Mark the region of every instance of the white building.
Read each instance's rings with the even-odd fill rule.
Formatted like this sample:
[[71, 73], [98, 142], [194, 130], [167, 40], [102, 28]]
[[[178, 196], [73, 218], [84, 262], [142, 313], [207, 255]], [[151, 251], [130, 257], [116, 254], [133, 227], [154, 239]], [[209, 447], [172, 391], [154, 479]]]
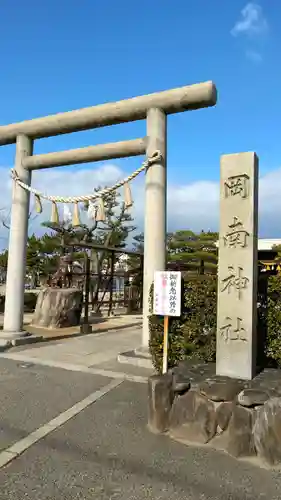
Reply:
[[[276, 246], [281, 245], [281, 239], [275, 238], [277, 239], [272, 238], [274, 239], [258, 239], [258, 251], [264, 252], [265, 251], [271, 251], [274, 246]], [[219, 243], [217, 240], [216, 245], [218, 248]]]

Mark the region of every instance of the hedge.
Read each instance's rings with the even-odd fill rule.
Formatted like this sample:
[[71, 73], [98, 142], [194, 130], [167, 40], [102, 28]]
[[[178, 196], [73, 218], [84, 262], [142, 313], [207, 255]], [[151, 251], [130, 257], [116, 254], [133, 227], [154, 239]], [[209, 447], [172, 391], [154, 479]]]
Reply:
[[[169, 337], [168, 366], [172, 367], [178, 364], [183, 359], [197, 359], [207, 362], [215, 362], [216, 348], [216, 326], [217, 304], [217, 277], [213, 275], [189, 276], [182, 283], [182, 313], [180, 318], [169, 318]], [[281, 367], [281, 276], [277, 275], [261, 280], [262, 292], [258, 298], [258, 362], [269, 364]], [[154, 367], [160, 372], [162, 367], [163, 345], [163, 318], [151, 314], [149, 319], [150, 335], [150, 350]], [[150, 300], [152, 306], [153, 287], [152, 286]]]
[[264, 314], [265, 318], [266, 328], [265, 354], [268, 361], [273, 363], [280, 367], [281, 367], [281, 278], [280, 274], [275, 276], [271, 276], [269, 280], [267, 294], [267, 307]]
[[[30, 313], [34, 311], [35, 309], [37, 298], [37, 294], [33, 292], [25, 292], [24, 297], [24, 312]], [[0, 298], [0, 313], [3, 313], [5, 308], [5, 295], [1, 295]]]
[[[216, 329], [216, 310], [217, 280], [215, 275], [198, 275], [182, 281], [182, 313], [180, 318], [170, 318], [169, 323], [169, 339], [168, 362], [169, 367], [175, 366], [179, 361], [187, 358], [196, 357], [205, 361], [213, 361], [215, 357]], [[163, 337], [163, 318], [153, 315], [149, 317], [150, 337], [150, 350], [154, 367], [160, 372], [162, 363]], [[153, 286], [152, 286], [150, 299], [152, 303]]]

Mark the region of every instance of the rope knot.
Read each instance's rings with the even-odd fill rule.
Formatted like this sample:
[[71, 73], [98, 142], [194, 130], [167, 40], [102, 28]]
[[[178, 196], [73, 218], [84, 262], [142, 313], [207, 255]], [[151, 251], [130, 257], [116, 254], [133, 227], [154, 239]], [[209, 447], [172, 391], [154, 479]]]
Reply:
[[163, 157], [160, 151], [158, 150], [156, 150], [147, 160], [147, 167], [151, 166], [154, 163], [159, 162], [163, 160]]

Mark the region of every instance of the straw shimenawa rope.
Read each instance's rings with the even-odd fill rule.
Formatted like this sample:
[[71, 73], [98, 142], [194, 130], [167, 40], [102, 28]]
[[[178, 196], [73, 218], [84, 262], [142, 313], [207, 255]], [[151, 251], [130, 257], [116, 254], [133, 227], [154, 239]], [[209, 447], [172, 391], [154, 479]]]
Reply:
[[[44, 199], [54, 203], [72, 203], [76, 204], [80, 202], [84, 202], [96, 200], [100, 198], [105, 198], [109, 195], [114, 191], [127, 184], [135, 178], [143, 171], [148, 168], [154, 163], [161, 161], [162, 157], [161, 153], [157, 149], [157, 151], [143, 162], [140, 168], [136, 170], [128, 177], [116, 183], [116, 184], [109, 188], [102, 189], [101, 191], [97, 192], [87, 195], [71, 197], [55, 196], [51, 196], [37, 190], [26, 184], [19, 178], [15, 169], [12, 169], [11, 174], [14, 181], [20, 186], [31, 193], [35, 196], [37, 200]], [[128, 205], [130, 205], [130, 201], [127, 201]]]

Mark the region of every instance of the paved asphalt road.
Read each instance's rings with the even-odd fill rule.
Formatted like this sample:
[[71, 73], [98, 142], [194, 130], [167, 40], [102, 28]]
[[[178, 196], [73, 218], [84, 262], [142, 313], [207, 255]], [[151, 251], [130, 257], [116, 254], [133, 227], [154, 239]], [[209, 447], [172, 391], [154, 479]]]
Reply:
[[[200, 448], [190, 448], [160, 436], [153, 435], [146, 430], [146, 384], [126, 381], [32, 446], [20, 456], [0, 470], [0, 499], [7, 500], [65, 500], [81, 499], [118, 500], [168, 499], [183, 500], [276, 500], [281, 498], [281, 473], [266, 471], [242, 462], [238, 462], [224, 454]], [[87, 396], [110, 382], [110, 378], [36, 365], [30, 366], [0, 358], [0, 449], [5, 449]]]

